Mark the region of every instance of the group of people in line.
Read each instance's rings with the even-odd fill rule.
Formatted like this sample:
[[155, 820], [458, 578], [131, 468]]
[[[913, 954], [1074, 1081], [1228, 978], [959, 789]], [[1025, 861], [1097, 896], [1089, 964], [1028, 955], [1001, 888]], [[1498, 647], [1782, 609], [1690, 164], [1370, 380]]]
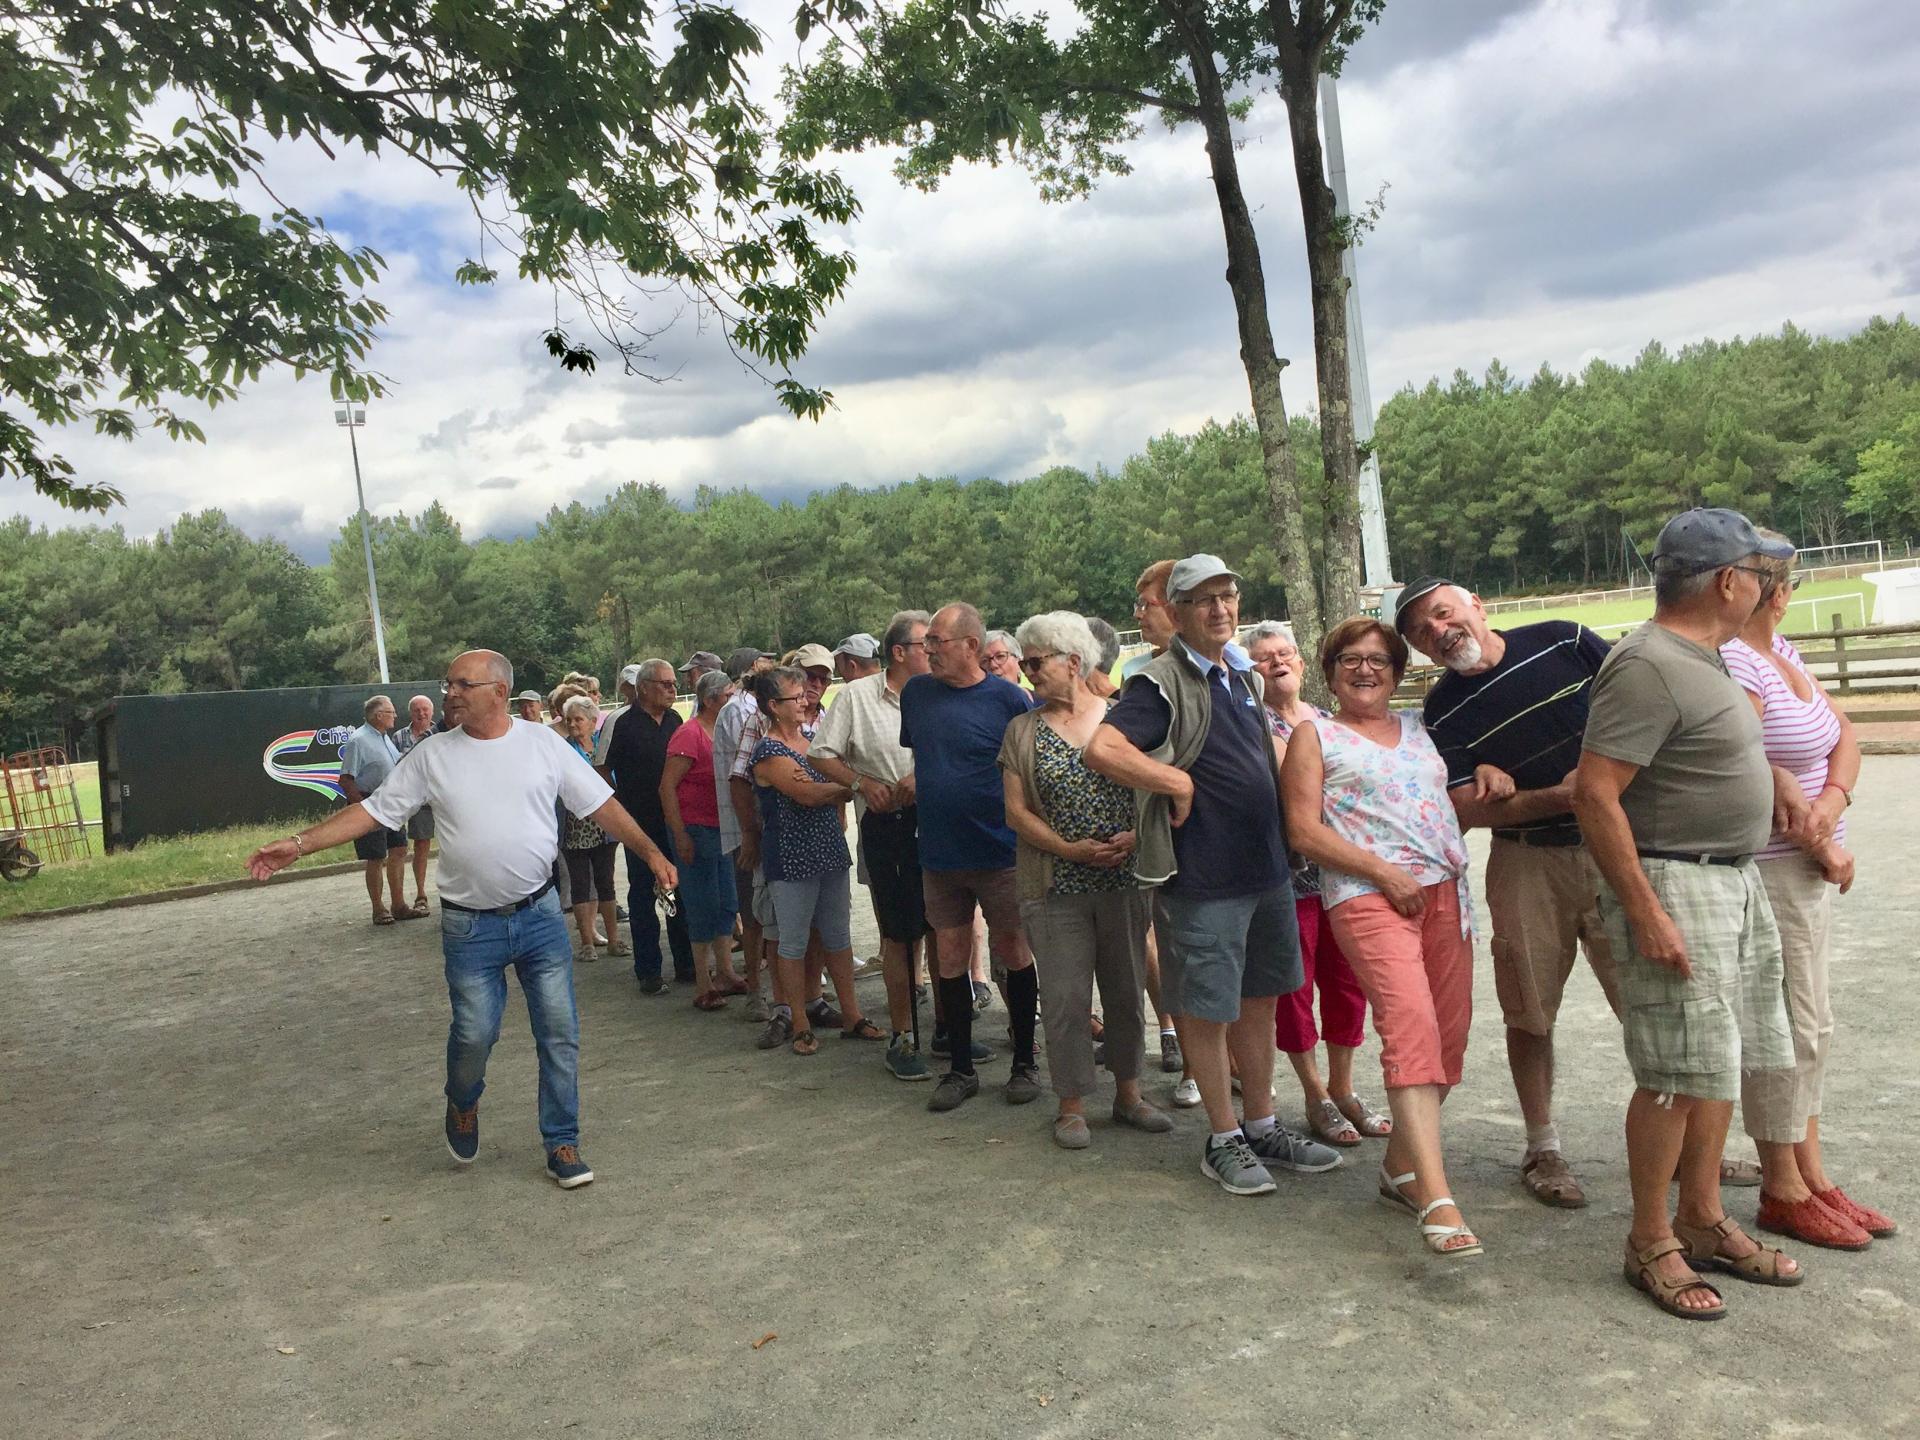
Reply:
[[[439, 831], [442, 926], [451, 1008], [445, 1137], [456, 1160], [478, 1155], [478, 1101], [504, 1001], [504, 969], [519, 972], [540, 1059], [540, 1119], [549, 1172], [564, 1188], [592, 1180], [578, 1147], [578, 1025], [564, 912], [573, 908], [582, 958], [622, 953], [614, 848], [625, 848], [634, 973], [647, 995], [666, 992], [660, 914], [676, 977], [702, 1011], [745, 995], [760, 1046], [816, 1055], [822, 1032], [883, 1046], [885, 1068], [902, 1082], [934, 1079], [920, 1048], [917, 967], [924, 960], [934, 1001], [931, 1057], [942, 1065], [928, 1107], [949, 1112], [980, 1093], [979, 1068], [994, 1054], [973, 1036], [978, 928], [1008, 1015], [1010, 1105], [1037, 1100], [1043, 1087], [1036, 1030], [1043, 1014], [1053, 1141], [1079, 1151], [1094, 1143], [1087, 1103], [1110, 1073], [1113, 1125], [1165, 1135], [1174, 1121], [1142, 1087], [1154, 1034], [1175, 1104], [1204, 1108], [1200, 1172], [1234, 1196], [1276, 1189], [1273, 1169], [1317, 1173], [1341, 1164], [1342, 1151], [1384, 1139], [1381, 1200], [1409, 1214], [1426, 1249], [1439, 1258], [1478, 1256], [1486, 1248], [1450, 1191], [1440, 1117], [1461, 1079], [1472, 1007], [1474, 909], [1465, 836], [1476, 825], [1491, 832], [1484, 896], [1509, 1064], [1525, 1128], [1519, 1180], [1534, 1199], [1578, 1209], [1588, 1202], [1553, 1121], [1555, 1017], [1580, 954], [1620, 1022], [1636, 1087], [1625, 1121], [1633, 1210], [1625, 1278], [1669, 1315], [1711, 1321], [1727, 1312], [1704, 1271], [1774, 1286], [1798, 1284], [1804, 1271], [1725, 1212], [1721, 1186], [1757, 1182], [1758, 1228], [1808, 1244], [1860, 1250], [1895, 1225], [1853, 1199], [1826, 1170], [1819, 1143], [1822, 1083], [1834, 1023], [1827, 993], [1831, 909], [1854, 878], [1843, 819], [1857, 786], [1859, 750], [1843, 716], [1777, 629], [1791, 599], [1793, 548], [1732, 510], [1690, 510], [1664, 527], [1656, 548], [1654, 618], [1611, 647], [1584, 626], [1553, 620], [1495, 631], [1477, 597], [1440, 577], [1404, 587], [1390, 615], [1347, 618], [1327, 631], [1316, 659], [1332, 709], [1304, 698], [1303, 653], [1282, 623], [1240, 628], [1238, 575], [1206, 554], [1159, 562], [1140, 575], [1134, 614], [1150, 650], [1113, 679], [1118, 639], [1106, 623], [1059, 610], [992, 632], [966, 603], [899, 612], [880, 637], [628, 665], [604, 714], [595, 679], [516, 696], [502, 655], [468, 651], [453, 661], [443, 715], [382, 769], [355, 772], [349, 807], [254, 856], [261, 878], [317, 848], [380, 839], [388, 854], [423, 813]], [[868, 889], [880, 935], [885, 1024], [863, 1014], [854, 983], [851, 878]], [[1372, 1011], [1387, 1112], [1355, 1088], [1354, 1059]], [[1419, 710], [1392, 704], [1415, 648], [1445, 668]], [[1273, 1094], [1276, 1051], [1286, 1054], [1301, 1090], [1304, 1130], [1280, 1124]], [[394, 727], [394, 706], [371, 701], [348, 751], [373, 751]], [[1760, 1154], [1748, 1168], [1724, 1157], [1734, 1101]], [[681, 674], [694, 696], [684, 720], [674, 706]]]

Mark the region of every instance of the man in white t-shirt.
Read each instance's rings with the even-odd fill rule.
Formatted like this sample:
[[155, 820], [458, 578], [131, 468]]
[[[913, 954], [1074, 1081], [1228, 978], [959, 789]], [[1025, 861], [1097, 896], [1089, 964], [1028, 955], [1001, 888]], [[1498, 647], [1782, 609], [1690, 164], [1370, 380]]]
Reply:
[[379, 828], [399, 830], [421, 806], [433, 805], [441, 850], [438, 876], [446, 976], [452, 1008], [447, 1054], [446, 1143], [458, 1163], [471, 1163], [479, 1151], [477, 1111], [488, 1056], [498, 1034], [506, 997], [505, 969], [517, 971], [538, 1052], [540, 1124], [549, 1174], [564, 1189], [586, 1184], [594, 1177], [579, 1153], [578, 1024], [572, 978], [572, 949], [551, 877], [559, 840], [553, 817], [556, 800], [643, 856], [659, 887], [673, 889], [678, 874], [586, 761], [552, 730], [508, 715], [512, 667], [499, 653], [476, 649], [455, 658], [444, 684], [446, 732], [418, 741], [374, 795], [285, 840], [261, 847], [247, 861], [250, 872], [261, 881], [305, 854], [344, 843]]

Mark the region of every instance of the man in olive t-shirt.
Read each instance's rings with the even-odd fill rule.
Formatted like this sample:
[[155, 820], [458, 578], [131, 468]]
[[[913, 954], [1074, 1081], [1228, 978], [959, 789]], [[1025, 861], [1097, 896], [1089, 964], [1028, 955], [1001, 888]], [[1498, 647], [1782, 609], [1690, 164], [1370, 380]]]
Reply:
[[[1725, 1302], [1686, 1262], [1741, 1270], [1770, 1283], [1798, 1283], [1798, 1266], [1777, 1251], [1764, 1250], [1726, 1219], [1719, 1195], [1720, 1161], [1742, 1073], [1792, 1066], [1779, 936], [1752, 857], [1772, 831], [1776, 789], [1756, 714], [1717, 654], [1766, 595], [1770, 574], [1754, 561], [1784, 556], [1735, 511], [1691, 510], [1666, 524], [1655, 547], [1655, 618], [1614, 647], [1596, 678], [1575, 786], [1574, 811], [1605, 882], [1600, 908], [1618, 960], [1624, 1037], [1636, 1084], [1625, 1122], [1634, 1216], [1626, 1251], [1626, 1277], [1664, 1311], [1692, 1318], [1719, 1318]], [[1668, 1187], [1678, 1174], [1678, 1213], [1669, 1220]]]

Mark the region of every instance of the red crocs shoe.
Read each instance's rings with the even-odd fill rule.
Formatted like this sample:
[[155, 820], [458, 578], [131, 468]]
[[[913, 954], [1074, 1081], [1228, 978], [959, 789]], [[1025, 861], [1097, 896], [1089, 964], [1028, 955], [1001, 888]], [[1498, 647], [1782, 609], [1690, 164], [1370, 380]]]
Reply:
[[1849, 1220], [1876, 1238], [1885, 1238], [1897, 1234], [1898, 1226], [1891, 1218], [1871, 1207], [1859, 1204], [1846, 1195], [1838, 1186], [1824, 1192], [1814, 1192], [1814, 1198], [1829, 1209]]
[[1796, 1202], [1783, 1201], [1762, 1192], [1756, 1222], [1759, 1229], [1786, 1236], [1817, 1247], [1849, 1251], [1865, 1250], [1872, 1244], [1872, 1235], [1856, 1223], [1828, 1208], [1812, 1196]]

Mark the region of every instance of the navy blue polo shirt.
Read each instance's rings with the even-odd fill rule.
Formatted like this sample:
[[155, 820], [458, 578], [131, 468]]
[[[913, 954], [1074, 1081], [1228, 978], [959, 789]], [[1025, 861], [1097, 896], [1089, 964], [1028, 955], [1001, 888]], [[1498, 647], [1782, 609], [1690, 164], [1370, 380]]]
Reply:
[[1015, 838], [1005, 819], [1003, 783], [997, 757], [1009, 721], [1030, 709], [1026, 691], [990, 673], [973, 686], [954, 687], [928, 674], [911, 677], [900, 695], [900, 744], [913, 752], [920, 858], [923, 869], [937, 871], [1009, 869], [1015, 862]]
[[[1287, 867], [1279, 803], [1270, 762], [1271, 735], [1262, 706], [1254, 698], [1244, 667], [1235, 664], [1241, 657], [1228, 653], [1230, 669], [1186, 652], [1187, 661], [1205, 669], [1212, 706], [1207, 738], [1189, 773], [1194, 787], [1194, 803], [1186, 822], [1172, 831], [1177, 871], [1163, 886], [1168, 892], [1195, 899], [1220, 899], [1262, 893], [1287, 883]], [[1132, 678], [1105, 720], [1143, 752], [1165, 743], [1171, 722], [1171, 707], [1148, 678]]]

